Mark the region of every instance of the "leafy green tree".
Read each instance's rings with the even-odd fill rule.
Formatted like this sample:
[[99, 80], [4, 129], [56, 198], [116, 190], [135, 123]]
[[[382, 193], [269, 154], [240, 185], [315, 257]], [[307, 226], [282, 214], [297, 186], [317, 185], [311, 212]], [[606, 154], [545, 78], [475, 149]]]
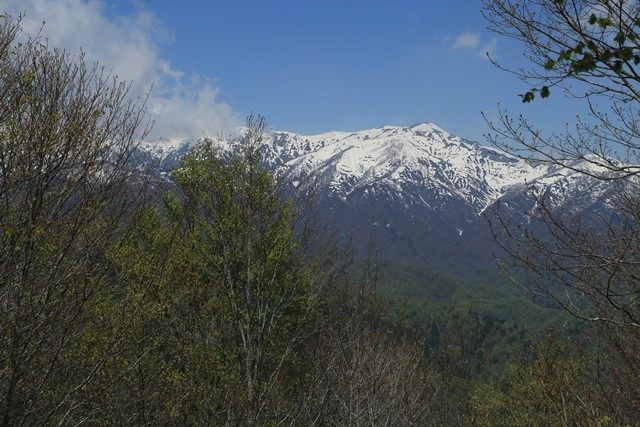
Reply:
[[216, 273], [218, 283], [219, 315], [229, 329], [226, 346], [234, 348], [234, 362], [241, 375], [238, 379], [238, 386], [242, 394], [241, 407], [251, 423], [270, 415], [269, 401], [276, 396], [289, 393], [279, 380], [280, 376], [296, 367], [296, 348], [308, 333], [306, 327], [312, 320], [317, 299], [314, 277], [297, 251], [292, 203], [283, 199], [271, 174], [261, 168], [258, 150], [265, 122], [260, 118], [249, 118], [243, 141], [243, 157], [233, 157], [222, 163], [208, 145], [195, 150], [175, 172], [175, 179], [184, 198], [185, 223], [197, 234], [199, 242], [211, 259], [210, 269]]
[[138, 202], [138, 193], [128, 159], [146, 134], [143, 104], [129, 98], [127, 85], [112, 78], [97, 65], [87, 65], [82, 56], [74, 58], [61, 51], [50, 49], [41, 38], [21, 40], [20, 21], [2, 13], [0, 21], [0, 419], [3, 424], [42, 424], [55, 420], [66, 422], [79, 421], [74, 416], [91, 406], [90, 398], [83, 390], [100, 382], [100, 371], [117, 347], [117, 337], [124, 333], [124, 325], [119, 325], [110, 350], [91, 358], [78, 357], [74, 353], [75, 338], [86, 333], [90, 321], [87, 308], [96, 302], [96, 295], [117, 282], [104, 259], [105, 252], [131, 225], [129, 214]]
[[137, 298], [143, 302], [135, 321], [135, 333], [129, 341], [131, 364], [140, 354], [145, 354], [128, 385], [130, 392], [125, 395], [121, 404], [141, 392], [141, 383], [147, 387], [140, 407], [132, 409], [122, 420], [158, 421], [158, 414], [168, 414], [175, 422], [196, 423], [260, 423], [281, 421], [292, 415], [305, 364], [300, 352], [301, 346], [312, 333], [317, 322], [321, 274], [297, 242], [294, 202], [283, 197], [273, 176], [262, 168], [257, 150], [264, 126], [264, 119], [251, 117], [242, 139], [243, 154], [223, 157], [207, 142], [193, 148], [174, 172], [176, 190], [164, 196], [162, 205], [144, 213], [134, 235], [112, 252], [111, 259], [128, 280], [127, 292], [110, 302], [116, 306], [130, 306]]
[[570, 350], [565, 337], [559, 337], [553, 333], [537, 343], [529, 357], [514, 363], [502, 373], [502, 378], [477, 384], [471, 396], [471, 403], [473, 410], [472, 421], [479, 425], [607, 425], [613, 422], [608, 404], [597, 391], [597, 380], [594, 376], [594, 361], [593, 356], [582, 351]]

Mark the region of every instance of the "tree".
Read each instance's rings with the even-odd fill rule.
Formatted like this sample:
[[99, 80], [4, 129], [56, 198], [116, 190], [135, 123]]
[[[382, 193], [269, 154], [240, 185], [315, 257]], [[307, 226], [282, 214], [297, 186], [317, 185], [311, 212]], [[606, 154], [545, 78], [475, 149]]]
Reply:
[[537, 342], [531, 354], [507, 367], [498, 380], [477, 384], [471, 396], [471, 404], [473, 408], [473, 422], [477, 425], [552, 425], [556, 424], [569, 425], [607, 425], [613, 420], [607, 414], [607, 402], [600, 399], [592, 367], [595, 366], [589, 355], [577, 350], [570, 351], [566, 339], [551, 332]]
[[[174, 171], [175, 190], [165, 194], [160, 205], [147, 208], [134, 233], [110, 257], [128, 283], [125, 295], [113, 299], [106, 310], [115, 314], [124, 311], [117, 308], [138, 298], [144, 298], [129, 343], [129, 355], [123, 365], [138, 364], [137, 377], [131, 377], [119, 402], [120, 422], [158, 422], [169, 419], [179, 423], [198, 424], [282, 422], [294, 416], [306, 363], [301, 354], [302, 345], [315, 331], [324, 276], [317, 263], [317, 255], [309, 254], [300, 241], [296, 221], [299, 212], [292, 200], [284, 197], [276, 180], [261, 166], [260, 145], [266, 121], [259, 117], [249, 117], [240, 143], [240, 153], [220, 154], [208, 139], [195, 146]], [[137, 407], [127, 407], [127, 401], [140, 393], [142, 383], [146, 393]], [[152, 289], [149, 297], [135, 296], [146, 289]]]
[[[537, 92], [543, 98], [548, 97], [554, 88], [561, 89], [568, 95], [585, 101], [590, 113], [590, 121], [578, 121], [575, 131], [547, 138], [523, 117], [512, 119], [503, 112], [497, 124], [489, 123], [493, 132], [488, 136], [494, 144], [514, 154], [571, 169], [602, 179], [619, 179], [639, 174], [640, 169], [637, 165], [640, 145], [638, 141], [637, 104], [640, 99], [640, 76], [636, 70], [640, 63], [638, 3], [627, 0], [535, 0], [531, 1], [511, 0], [484, 0], [483, 14], [491, 31], [520, 42], [524, 48], [524, 58], [531, 65], [512, 69], [493, 61], [498, 66], [514, 74], [531, 88], [522, 96], [523, 102], [532, 102]], [[600, 108], [597, 104], [600, 100], [609, 104], [610, 108]]]
[[317, 299], [316, 279], [304, 264], [302, 254], [298, 253], [293, 221], [295, 213], [291, 202], [284, 200], [271, 174], [261, 168], [260, 146], [266, 122], [261, 117], [249, 117], [243, 135], [241, 156], [233, 156], [222, 164], [210, 147], [205, 145], [194, 151], [175, 172], [175, 179], [183, 196], [187, 223], [199, 229], [201, 243], [214, 262], [210, 267], [217, 273], [220, 316], [232, 331], [228, 344], [235, 349], [236, 362], [241, 366], [242, 376], [240, 382], [244, 398], [240, 407], [251, 424], [271, 417], [269, 404], [275, 396], [288, 392], [278, 380], [283, 373], [295, 367], [295, 350], [309, 332], [306, 327], [312, 319]]
[[606, 182], [615, 190], [610, 200], [611, 212], [583, 218], [553, 208], [549, 194], [532, 195], [537, 205], [530, 225], [517, 224], [499, 213], [490, 222], [496, 240], [505, 252], [509, 263], [526, 271], [526, 288], [551, 300], [593, 326], [607, 356], [608, 387], [600, 388], [615, 405], [619, 420], [637, 420], [638, 414], [628, 409], [640, 406], [636, 390], [640, 385], [640, 360], [638, 350], [640, 343], [640, 285], [638, 263], [640, 258], [638, 182], [640, 146], [639, 96], [640, 34], [640, 6], [636, 1], [618, 0], [485, 0], [483, 12], [491, 30], [522, 43], [529, 67], [511, 68], [495, 62], [498, 66], [514, 73], [529, 86], [522, 100], [530, 103], [538, 93], [544, 99], [557, 89], [562, 89], [568, 95], [583, 100], [588, 111], [588, 117], [578, 119], [574, 129], [547, 137], [524, 117], [513, 118], [503, 111], [496, 122], [490, 122], [490, 142], [516, 156], [589, 176], [595, 182]]
[[[129, 97], [127, 85], [112, 78], [98, 65], [87, 65], [82, 56], [74, 58], [61, 51], [49, 48], [41, 38], [35, 37], [21, 42], [20, 22], [5, 14], [0, 16], [0, 331], [0, 416], [3, 424], [46, 423], [55, 416], [62, 421], [88, 402], [81, 391], [98, 378], [98, 373], [111, 352], [85, 358], [74, 357], [74, 341], [88, 327], [87, 310], [99, 290], [113, 285], [114, 279], [104, 261], [105, 250], [128, 227], [130, 207], [137, 201], [128, 160], [145, 133], [144, 104]], [[115, 334], [112, 349], [116, 348], [119, 334]]]
[[437, 398], [440, 388], [440, 380], [431, 363], [425, 357], [425, 343], [421, 335], [413, 331], [400, 321], [389, 318], [390, 308], [376, 292], [376, 264], [369, 260], [360, 279], [354, 278], [353, 271], [348, 277], [344, 277], [326, 298], [323, 326], [315, 336], [306, 356], [312, 361], [309, 384], [306, 389], [302, 420], [307, 424], [352, 425], [420, 425], [432, 420], [436, 412]]
[[[385, 314], [372, 287], [373, 277], [366, 275], [362, 281], [354, 280], [350, 257], [342, 255], [343, 249], [318, 230], [306, 197], [284, 197], [275, 178], [260, 166], [260, 140], [264, 126], [263, 119], [250, 117], [238, 153], [220, 153], [208, 140], [193, 148], [174, 172], [176, 189], [164, 195], [162, 205], [146, 207], [134, 232], [108, 256], [127, 285], [96, 309], [96, 317], [109, 317], [116, 325], [128, 306], [141, 302], [120, 356], [111, 362], [110, 371], [119, 372], [131, 367], [113, 390], [95, 405], [110, 410], [101, 415], [117, 423], [154, 423], [166, 421], [189, 424], [250, 423], [407, 423], [425, 420], [433, 402], [435, 375], [423, 358], [424, 346], [418, 337], [382, 319]], [[101, 333], [102, 347], [109, 345], [108, 334]], [[87, 343], [87, 349], [97, 347], [94, 339]]]

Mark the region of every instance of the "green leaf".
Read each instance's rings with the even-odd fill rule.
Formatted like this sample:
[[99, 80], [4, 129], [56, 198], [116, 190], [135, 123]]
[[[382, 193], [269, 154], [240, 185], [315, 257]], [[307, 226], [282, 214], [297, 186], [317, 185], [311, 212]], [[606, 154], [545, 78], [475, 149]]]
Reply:
[[542, 98], [545, 98], [549, 97], [550, 93], [548, 86], [543, 86], [540, 91], [540, 94]]
[[522, 102], [524, 103], [528, 103], [534, 100], [535, 95], [533, 91], [528, 91], [524, 94], [519, 96], [523, 97], [522, 98]]
[[619, 60], [617, 62], [616, 60], [612, 67], [614, 72], [619, 73], [623, 72], [622, 71], [623, 66], [623, 62]]
[[609, 17], [602, 17], [598, 19], [598, 25], [602, 28], [604, 29], [612, 25], [612, 21], [611, 20]]
[[547, 70], [552, 70], [556, 64], [555, 61], [550, 58], [545, 62], [544, 67]]
[[29, 69], [30, 70], [26, 70], [23, 75], [23, 80], [26, 85], [31, 85], [35, 80], [36, 76], [35, 72]]
[[577, 73], [594, 70], [596, 66], [596, 61], [594, 56], [586, 52], [581, 59], [572, 61], [571, 66], [573, 71]]
[[569, 60], [571, 56], [571, 52], [570, 50], [561, 51], [557, 59], [557, 62], [561, 62], [567, 60]]
[[592, 13], [590, 16], [589, 21], [588, 21], [590, 25], [594, 25], [597, 21], [597, 19], [596, 15]]
[[623, 60], [624, 61], [628, 61], [632, 58], [633, 54], [633, 51], [631, 47], [624, 47], [626, 48], [622, 48], [619, 52], [619, 58]]

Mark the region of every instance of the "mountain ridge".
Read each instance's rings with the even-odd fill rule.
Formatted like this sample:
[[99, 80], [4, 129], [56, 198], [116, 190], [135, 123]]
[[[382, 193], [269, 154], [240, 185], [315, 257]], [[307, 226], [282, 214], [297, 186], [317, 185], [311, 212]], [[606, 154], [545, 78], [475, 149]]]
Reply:
[[[476, 253], [467, 256], [483, 258], [489, 247], [477, 240], [488, 240], [484, 216], [489, 215], [501, 204], [517, 222], [527, 223], [535, 206], [530, 195], [545, 195], [558, 208], [579, 211], [605, 205], [610, 195], [610, 186], [577, 171], [561, 170], [548, 164], [520, 159], [498, 149], [453, 135], [433, 123], [423, 122], [412, 126], [387, 126], [351, 132], [331, 131], [316, 135], [304, 135], [283, 131], [274, 131], [266, 134], [261, 149], [265, 166], [294, 190], [313, 180], [320, 208], [339, 226], [353, 233], [363, 242], [374, 234], [379, 241], [382, 256], [419, 259], [456, 257], [464, 246], [478, 249]], [[154, 146], [147, 144], [144, 148], [151, 157], [158, 159], [166, 172], [173, 167], [194, 141], [162, 141]], [[239, 139], [214, 137], [210, 142], [224, 154], [240, 150]], [[584, 167], [594, 167], [586, 162]]]

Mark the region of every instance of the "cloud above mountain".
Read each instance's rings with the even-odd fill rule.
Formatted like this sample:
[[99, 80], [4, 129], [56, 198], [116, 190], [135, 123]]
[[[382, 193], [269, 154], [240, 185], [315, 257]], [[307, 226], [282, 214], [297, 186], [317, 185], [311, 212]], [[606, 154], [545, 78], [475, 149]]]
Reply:
[[[462, 49], [476, 51], [479, 57], [483, 59], [495, 58], [498, 47], [498, 42], [496, 38], [494, 38], [488, 41], [483, 41], [479, 33], [468, 31], [461, 33], [453, 40], [451, 47], [454, 49]], [[444, 40], [451, 42], [448, 37]]]
[[233, 132], [240, 123], [240, 115], [230, 106], [219, 99], [219, 90], [210, 79], [174, 68], [162, 55], [160, 43], [168, 40], [171, 36], [154, 15], [143, 8], [128, 16], [110, 16], [103, 0], [3, 0], [3, 10], [14, 16], [24, 14], [22, 25], [24, 34], [33, 35], [41, 30], [51, 46], [62, 48], [77, 56], [82, 49], [88, 63], [97, 61], [120, 79], [133, 82], [133, 95], [144, 97], [153, 86], [148, 103], [149, 116], [155, 123], [151, 137], [177, 139]]
[[458, 35], [455, 40], [453, 46], [455, 48], [470, 48], [472, 49], [477, 47], [480, 43], [480, 36], [478, 33], [470, 32], [465, 32]]

